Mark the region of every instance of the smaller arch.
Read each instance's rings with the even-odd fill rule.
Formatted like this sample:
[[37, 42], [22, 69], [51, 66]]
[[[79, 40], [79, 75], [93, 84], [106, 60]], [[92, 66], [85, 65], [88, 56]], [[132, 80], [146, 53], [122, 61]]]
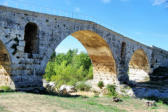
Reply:
[[121, 57], [122, 59], [125, 55], [126, 47], [126, 43], [124, 42], [122, 42], [121, 51]]
[[149, 74], [150, 68], [150, 67], [147, 55], [146, 54], [143, 49], [140, 49], [136, 50], [133, 54], [129, 63], [129, 71], [128, 76], [129, 74], [129, 78], [131, 81], [140, 82], [145, 82], [150, 80]]
[[37, 54], [39, 51], [39, 47], [38, 43], [39, 45], [38, 30], [38, 26], [34, 23], [30, 22], [26, 24], [25, 28], [25, 32], [24, 36], [25, 44], [24, 52], [26, 53]]

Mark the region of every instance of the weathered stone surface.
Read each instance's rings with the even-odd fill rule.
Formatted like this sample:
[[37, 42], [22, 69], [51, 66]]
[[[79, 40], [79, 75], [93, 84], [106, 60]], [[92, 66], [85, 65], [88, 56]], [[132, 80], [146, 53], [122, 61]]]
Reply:
[[43, 79], [43, 87], [49, 92], [55, 92], [56, 94], [57, 90], [56, 87], [54, 86], [56, 86], [54, 82], [47, 82], [47, 81]]
[[156, 106], [156, 101], [152, 101], [146, 100], [145, 101], [147, 107], [151, 107]]
[[66, 85], [62, 85], [59, 89], [59, 91], [66, 91], [68, 93], [76, 92], [75, 87], [73, 86]]
[[110, 84], [114, 84], [118, 85], [121, 83], [129, 83], [129, 79], [138, 82], [142, 82], [150, 80], [149, 73], [152, 73], [152, 71], [160, 66], [167, 67], [168, 65], [168, 52], [154, 46], [152, 47], [147, 46], [123, 36], [96, 23], [88, 21], [69, 18], [33, 12], [23, 10], [0, 6], [0, 55], [0, 62], [1, 67], [0, 85], [8, 85], [20, 90], [22, 89], [42, 87], [42, 76], [45, 72], [45, 68], [49, 59], [51, 55], [55, 49], [67, 36], [71, 35], [78, 39], [84, 46], [87, 50], [90, 57], [92, 61], [93, 67], [93, 85], [97, 85], [98, 81], [103, 81], [105, 85]]

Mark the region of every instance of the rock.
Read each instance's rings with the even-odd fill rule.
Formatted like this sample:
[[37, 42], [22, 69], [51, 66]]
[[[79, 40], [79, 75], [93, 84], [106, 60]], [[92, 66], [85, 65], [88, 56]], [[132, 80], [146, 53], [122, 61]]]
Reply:
[[108, 89], [104, 87], [105, 88], [102, 88], [101, 92], [103, 95], [107, 95], [108, 93]]
[[43, 87], [46, 87], [48, 84], [48, 82], [44, 79], [42, 80], [43, 84]]
[[132, 88], [125, 84], [121, 84], [117, 86], [116, 87], [116, 92], [121, 95], [126, 96], [130, 96], [134, 97], [135, 96], [134, 91]]
[[93, 84], [93, 80], [88, 80], [84, 82], [86, 83], [85, 84], [90, 86], [91, 88]]
[[54, 86], [55, 88], [55, 83], [53, 82], [49, 82], [48, 85], [53, 88]]
[[45, 80], [43, 80], [43, 87], [47, 89], [47, 91], [52, 92], [56, 92], [55, 83], [56, 82], [48, 82]]
[[64, 88], [60, 90], [59, 89], [59, 94], [62, 95], [68, 95], [69, 94], [65, 88]]
[[122, 102], [122, 100], [121, 99], [117, 97], [113, 97], [113, 102]]
[[59, 90], [60, 91], [64, 91], [65, 92], [66, 90], [66, 93], [71, 93], [76, 92], [75, 87], [73, 86], [66, 85], [62, 85]]
[[156, 106], [156, 102], [154, 101], [146, 100], [145, 102], [147, 107], [151, 107]]
[[43, 86], [44, 88], [51, 87], [55, 87], [55, 82], [48, 82], [45, 80], [43, 80]]

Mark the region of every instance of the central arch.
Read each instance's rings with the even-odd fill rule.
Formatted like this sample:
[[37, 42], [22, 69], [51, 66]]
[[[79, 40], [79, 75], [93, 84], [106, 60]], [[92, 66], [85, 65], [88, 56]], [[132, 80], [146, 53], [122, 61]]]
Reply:
[[94, 32], [87, 30], [81, 30], [83, 31], [78, 31], [71, 34], [74, 37], [81, 42], [86, 49], [91, 59], [93, 67], [93, 79], [95, 83], [98, 83], [99, 81], [103, 81], [105, 85], [108, 84], [112, 84], [116, 83], [116, 64], [111, 50], [109, 46], [105, 40], [98, 34]]
[[[71, 36], [77, 39], [85, 48], [91, 60], [93, 68], [93, 74], [92, 87], [96, 89], [97, 89], [97, 83], [98, 85], [99, 81], [103, 81], [104, 85], [105, 86], [109, 84], [114, 84], [118, 83], [116, 61], [113, 54], [111, 49], [112, 49], [106, 41], [106, 37], [101, 36], [97, 33], [89, 30], [80, 30], [71, 33], [71, 32], [67, 34], [68, 33], [61, 34], [60, 40], [59, 41], [55, 39], [55, 41], [53, 41], [51, 45], [53, 45], [52, 48], [53, 49], [48, 49], [48, 53], [44, 59], [44, 64], [45, 62], [44, 69], [45, 70], [45, 69], [50, 57], [51, 57], [53, 53], [58, 46], [63, 40], [69, 36]], [[45, 71], [44, 72], [45, 75]], [[70, 41], [69, 42], [70, 44]], [[55, 43], [57, 44], [54, 44]]]
[[129, 78], [131, 81], [140, 82], [145, 82], [150, 80], [149, 74], [150, 68], [148, 58], [146, 54], [143, 49], [139, 49], [135, 51], [130, 61], [129, 66], [129, 71], [128, 75], [129, 73]]

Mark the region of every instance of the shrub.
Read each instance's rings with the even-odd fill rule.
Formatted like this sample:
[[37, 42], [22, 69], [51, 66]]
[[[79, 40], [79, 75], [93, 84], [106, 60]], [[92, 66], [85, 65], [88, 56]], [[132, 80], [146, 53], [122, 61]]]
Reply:
[[77, 91], [78, 90], [83, 91], [89, 91], [91, 87], [83, 82], [79, 84], [76, 86]]
[[104, 85], [103, 81], [99, 81], [98, 84], [98, 86], [101, 90], [104, 86]]
[[50, 81], [55, 82], [56, 86], [56, 88], [59, 88], [61, 85], [65, 84], [66, 85], [73, 85], [73, 86], [79, 81], [85, 81], [93, 78], [93, 69], [90, 58], [89, 57], [86, 53], [78, 53], [77, 50], [70, 50], [66, 53], [56, 54], [55, 53], [52, 55], [50, 60], [47, 65], [45, 72], [46, 72], [43, 77], [48, 81]]
[[13, 90], [8, 86], [0, 86], [0, 90], [5, 92], [9, 92]]
[[107, 87], [106, 87], [108, 91], [108, 95], [111, 96], [118, 96], [118, 94], [117, 94], [115, 85], [107, 85]]

